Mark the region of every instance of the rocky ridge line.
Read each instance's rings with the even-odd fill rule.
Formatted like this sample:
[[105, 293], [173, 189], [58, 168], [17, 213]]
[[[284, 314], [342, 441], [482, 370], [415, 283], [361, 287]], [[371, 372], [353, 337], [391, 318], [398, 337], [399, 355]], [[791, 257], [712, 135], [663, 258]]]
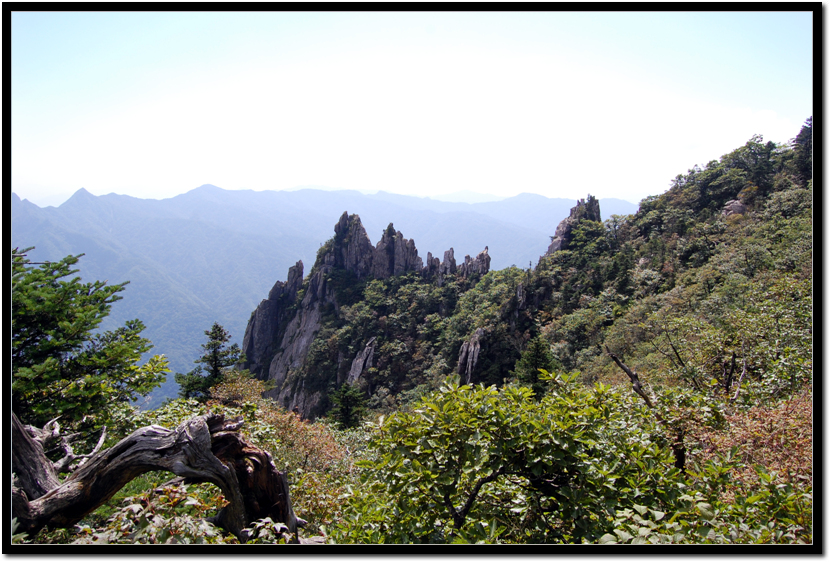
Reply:
[[[385, 279], [411, 272], [416, 272], [441, 286], [446, 276], [453, 274], [464, 278], [489, 272], [490, 258], [487, 247], [473, 259], [468, 254], [461, 265], [456, 264], [453, 247], [445, 252], [443, 262], [428, 253], [426, 266], [419, 256], [414, 240], [406, 239], [390, 222], [376, 246], [372, 246], [358, 215], [344, 212], [334, 227], [335, 236], [321, 251], [307, 280], [303, 282], [303, 265], [301, 261], [290, 268], [286, 282], [278, 281], [252, 314], [246, 329], [242, 347], [247, 359], [240, 366], [249, 369], [257, 378], [274, 381], [274, 388], [266, 393], [287, 409], [296, 410], [305, 417], [312, 417], [318, 410], [324, 397], [319, 390], [305, 390], [305, 380], [300, 380], [298, 376], [314, 338], [321, 328], [324, 307], [331, 307], [339, 313], [339, 307], [334, 290], [328, 282], [328, 275], [337, 268], [352, 272], [357, 279]], [[371, 340], [353, 357], [340, 358], [351, 366], [347, 378], [352, 383], [372, 365], [374, 346]]]

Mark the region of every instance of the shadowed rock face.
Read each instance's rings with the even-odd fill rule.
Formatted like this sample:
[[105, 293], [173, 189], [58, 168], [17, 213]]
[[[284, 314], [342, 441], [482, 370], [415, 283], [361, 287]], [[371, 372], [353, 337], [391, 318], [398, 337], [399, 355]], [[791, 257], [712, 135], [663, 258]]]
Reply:
[[572, 233], [573, 229], [580, 220], [588, 220], [601, 222], [599, 202], [595, 197], [588, 195], [587, 199], [582, 199], [578, 201], [576, 206], [571, 209], [569, 216], [560, 222], [556, 229], [555, 234], [549, 247], [545, 255], [549, 255], [556, 251], [567, 249], [572, 237]]
[[[257, 378], [273, 381], [275, 387], [266, 394], [288, 409], [297, 409], [304, 418], [312, 418], [321, 413], [324, 397], [320, 391], [306, 390], [306, 381], [300, 374], [312, 343], [321, 328], [324, 307], [339, 309], [334, 290], [328, 283], [328, 274], [337, 269], [350, 271], [359, 279], [384, 279], [411, 272], [417, 272], [441, 285], [446, 275], [455, 274], [465, 278], [475, 275], [484, 275], [489, 271], [490, 257], [487, 248], [474, 258], [467, 256], [461, 265], [456, 265], [453, 248], [444, 253], [443, 262], [428, 254], [426, 266], [418, 255], [414, 240], [407, 239], [390, 223], [376, 246], [372, 246], [358, 215], [350, 215], [344, 212], [334, 227], [335, 235], [332, 243], [319, 258], [308, 278], [303, 281], [303, 265], [301, 261], [289, 269], [287, 282], [278, 281], [252, 314], [243, 339], [243, 350], [247, 356], [241, 367], [249, 369]], [[372, 362], [374, 343], [372, 339], [353, 357], [340, 357], [339, 362], [349, 367], [347, 380], [353, 383]]]
[[273, 356], [277, 348], [276, 334], [279, 330], [279, 323], [280, 319], [295, 300], [303, 280], [303, 261], [298, 261], [295, 265], [289, 268], [287, 282], [277, 281], [270, 291], [267, 299], [263, 300], [251, 316], [243, 339], [242, 348], [249, 361], [246, 367], [257, 374], [267, 370], [268, 365], [257, 361], [263, 358]]

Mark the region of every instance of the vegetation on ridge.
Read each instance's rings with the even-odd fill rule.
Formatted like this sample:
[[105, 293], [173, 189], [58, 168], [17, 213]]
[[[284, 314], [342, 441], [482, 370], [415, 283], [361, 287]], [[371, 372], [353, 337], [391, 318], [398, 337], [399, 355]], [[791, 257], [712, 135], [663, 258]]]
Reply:
[[[231, 370], [209, 392], [207, 403], [177, 399], [154, 411], [138, 413], [122, 400], [111, 403], [109, 415], [114, 436], [151, 423], [169, 427], [208, 408], [245, 418], [244, 434], [290, 472], [295, 510], [310, 523], [303, 533], [324, 535], [329, 542], [428, 543], [812, 543], [812, 123], [809, 119], [791, 144], [780, 146], [756, 137], [728, 154], [676, 177], [667, 193], [642, 200], [638, 213], [595, 221], [583, 217], [574, 224], [567, 247], [543, 257], [535, 268], [507, 268], [465, 280], [448, 275], [440, 285], [417, 274], [360, 281], [337, 269], [328, 274], [339, 305], [327, 310], [300, 375], [327, 393], [332, 418], [306, 422], [262, 396], [264, 383]], [[42, 531], [34, 542], [235, 542], [197, 519], [220, 500], [212, 488], [159, 488], [160, 481], [149, 479], [82, 522], [78, 532]], [[372, 341], [373, 364], [351, 384], [346, 379], [349, 364]], [[280, 522], [258, 521], [254, 541], [278, 541]], [[459, 374], [459, 354], [474, 341], [478, 348], [474, 367]], [[364, 404], [367, 408], [362, 424], [353, 423]], [[50, 419], [46, 402], [40, 420]]]

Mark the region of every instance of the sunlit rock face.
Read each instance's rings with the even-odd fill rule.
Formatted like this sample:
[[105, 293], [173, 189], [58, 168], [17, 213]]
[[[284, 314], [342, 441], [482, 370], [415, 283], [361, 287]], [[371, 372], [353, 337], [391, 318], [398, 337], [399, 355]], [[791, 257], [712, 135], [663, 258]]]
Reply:
[[545, 255], [549, 255], [556, 251], [567, 249], [572, 237], [572, 232], [577, 223], [582, 220], [588, 220], [601, 222], [600, 208], [598, 199], [590, 195], [586, 199], [582, 199], [578, 201], [576, 206], [571, 209], [569, 217], [563, 219], [557, 227], [555, 233], [548, 250]]
[[[298, 411], [304, 418], [313, 418], [321, 414], [325, 403], [324, 391], [313, 373], [305, 373], [303, 367], [311, 347], [323, 325], [325, 314], [338, 313], [340, 308], [335, 291], [329, 280], [331, 273], [346, 270], [358, 280], [379, 279], [415, 272], [440, 285], [448, 274], [465, 278], [489, 272], [490, 258], [487, 247], [473, 259], [468, 254], [460, 265], [456, 263], [452, 247], [445, 252], [443, 262], [428, 253], [426, 266], [419, 256], [414, 240], [408, 239], [390, 223], [375, 246], [371, 243], [358, 215], [344, 212], [334, 227], [335, 236], [319, 251], [315, 265], [304, 281], [302, 261], [290, 268], [286, 282], [277, 281], [266, 299], [261, 302], [251, 316], [243, 340], [243, 347], [246, 357], [241, 367], [249, 369], [258, 379], [272, 381], [274, 387], [265, 393], [287, 409]], [[364, 371], [372, 366], [374, 351], [374, 337], [351, 357], [343, 353], [338, 356], [337, 382], [357, 382]], [[464, 361], [472, 369], [475, 365], [475, 351], [471, 349], [470, 359]]]

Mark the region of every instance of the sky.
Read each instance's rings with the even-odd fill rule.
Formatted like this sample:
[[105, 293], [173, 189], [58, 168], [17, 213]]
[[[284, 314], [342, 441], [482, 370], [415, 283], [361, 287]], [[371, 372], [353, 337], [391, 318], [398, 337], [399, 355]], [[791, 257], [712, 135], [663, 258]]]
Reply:
[[310, 185], [435, 197], [462, 190], [506, 197], [529, 191], [550, 197], [615, 197], [633, 202], [665, 192], [674, 177], [740, 147], [756, 134], [780, 144], [794, 138], [813, 109], [812, 12], [523, 12], [12, 12], [12, 99], [11, 172], [13, 192], [41, 206], [60, 204], [81, 187], [98, 196], [114, 192], [153, 200], [171, 197], [209, 183], [225, 189], [281, 190]]

